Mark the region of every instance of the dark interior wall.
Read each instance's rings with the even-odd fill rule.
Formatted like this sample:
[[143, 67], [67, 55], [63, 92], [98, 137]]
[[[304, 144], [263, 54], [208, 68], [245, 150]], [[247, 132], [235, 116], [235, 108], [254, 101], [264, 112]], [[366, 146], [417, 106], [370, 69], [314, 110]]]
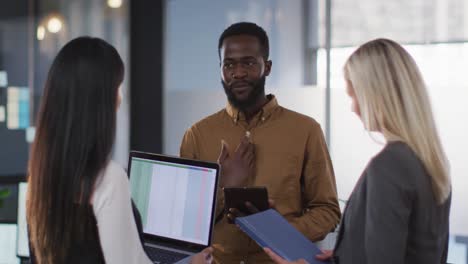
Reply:
[[[130, 72], [130, 121], [130, 149], [151, 152], [162, 152], [163, 84], [163, 39], [164, 17], [164, 1], [129, 1], [130, 5], [130, 64], [128, 68]], [[28, 86], [28, 33], [28, 15], [30, 1], [24, 0], [4, 1], [0, 10], [0, 70], [7, 70], [9, 85], [14, 86]], [[26, 170], [29, 147], [25, 139], [25, 130], [8, 130], [4, 121], [0, 126], [0, 176], [7, 175], [24, 175]], [[6, 89], [0, 87], [0, 104], [6, 105]], [[36, 79], [36, 84], [43, 83]], [[36, 67], [40, 70], [44, 67]]]
[[130, 149], [140, 151], [161, 153], [162, 149], [163, 99], [163, 43], [164, 1], [130, 1], [130, 79], [130, 115], [131, 119], [130, 124]]
[[[28, 46], [29, 42], [28, 35], [28, 0], [16, 0], [14, 1], [2, 1], [2, 5], [0, 9], [0, 71], [6, 71], [8, 76], [8, 86], [24, 87], [28, 87]], [[6, 122], [0, 122], [0, 177], [16, 175], [25, 175], [28, 156], [28, 144], [26, 141], [25, 130], [11, 130], [7, 129]], [[6, 107], [7, 97], [7, 89], [4, 87], [0, 87], [0, 104]]]

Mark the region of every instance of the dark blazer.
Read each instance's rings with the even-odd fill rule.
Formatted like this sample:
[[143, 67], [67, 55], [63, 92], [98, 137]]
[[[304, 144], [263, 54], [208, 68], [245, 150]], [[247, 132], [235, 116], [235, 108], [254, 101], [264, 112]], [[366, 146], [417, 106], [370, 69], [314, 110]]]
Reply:
[[438, 263], [446, 263], [449, 231], [449, 214], [451, 198], [447, 199], [443, 204], [439, 205], [435, 201], [430, 178], [422, 163], [409, 146], [401, 142], [393, 142], [386, 145], [384, 149], [370, 161], [355, 187], [346, 207], [334, 252], [335, 256], [335, 262], [341, 264], [353, 263], [358, 264], [378, 264], [421, 263], [425, 264]]

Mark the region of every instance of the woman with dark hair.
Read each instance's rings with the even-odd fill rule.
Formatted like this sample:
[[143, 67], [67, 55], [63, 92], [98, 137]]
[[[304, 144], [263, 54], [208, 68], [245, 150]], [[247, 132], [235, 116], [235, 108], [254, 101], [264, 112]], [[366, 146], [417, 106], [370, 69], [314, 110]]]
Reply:
[[[110, 160], [116, 129], [116, 113], [121, 100], [119, 89], [124, 77], [124, 65], [116, 49], [101, 39], [86, 37], [81, 37], [71, 41], [62, 48], [55, 59], [50, 69], [38, 116], [36, 135], [32, 148], [29, 166], [27, 214], [33, 258], [33, 262], [48, 263], [151, 263], [144, 251], [141, 243], [132, 209], [128, 177], [122, 168]], [[193, 263], [209, 263], [211, 247], [193, 258]]]

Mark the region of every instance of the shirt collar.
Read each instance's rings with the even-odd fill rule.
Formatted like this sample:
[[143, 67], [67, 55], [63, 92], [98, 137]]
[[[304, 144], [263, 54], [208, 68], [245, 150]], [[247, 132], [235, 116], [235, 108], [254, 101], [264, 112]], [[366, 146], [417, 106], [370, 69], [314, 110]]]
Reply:
[[[265, 104], [259, 112], [263, 114], [262, 115], [261, 118], [264, 119], [268, 118], [278, 106], [279, 106], [276, 98], [273, 94], [269, 94], [268, 96], [267, 94], [268, 101], [269, 100], [267, 104]], [[244, 114], [238, 109], [228, 102], [226, 109], [228, 115], [236, 121], [240, 119], [245, 119]]]

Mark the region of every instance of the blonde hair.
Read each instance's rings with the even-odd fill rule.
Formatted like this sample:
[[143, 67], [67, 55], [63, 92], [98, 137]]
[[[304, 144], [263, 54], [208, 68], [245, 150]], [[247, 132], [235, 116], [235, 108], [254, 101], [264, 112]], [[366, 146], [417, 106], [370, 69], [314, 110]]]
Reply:
[[360, 109], [361, 117], [366, 128], [371, 131], [380, 131], [388, 141], [401, 141], [406, 143], [416, 154], [423, 163], [431, 178], [432, 188], [437, 202], [441, 204], [447, 199], [451, 191], [451, 182], [449, 174], [449, 164], [441, 144], [437, 131], [424, 81], [414, 60], [404, 48], [395, 42], [387, 39], [376, 39], [361, 45], [349, 58], [345, 64], [344, 69], [345, 78], [353, 87]]

